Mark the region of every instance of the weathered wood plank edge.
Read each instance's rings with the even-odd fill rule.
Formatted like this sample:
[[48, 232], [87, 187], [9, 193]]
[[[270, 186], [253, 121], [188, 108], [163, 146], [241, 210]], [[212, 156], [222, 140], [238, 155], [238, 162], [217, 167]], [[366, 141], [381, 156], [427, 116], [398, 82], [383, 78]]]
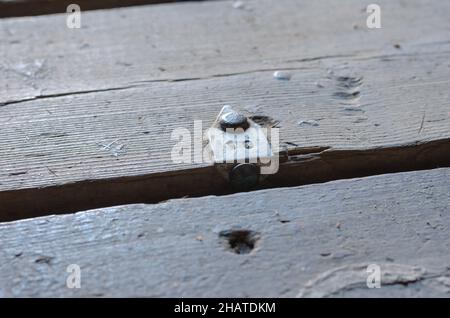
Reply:
[[59, 13], [64, 13], [69, 5], [75, 2], [81, 7], [81, 10], [94, 10], [141, 5], [176, 2], [181, 0], [97, 0], [93, 1], [91, 0], [76, 0], [78, 1], [69, 0], [0, 0], [0, 18], [12, 17], [31, 16]]
[[[166, 34], [167, 28], [158, 28], [158, 14], [172, 18], [172, 6], [149, 7], [87, 13], [88, 27], [77, 34], [54, 26], [64, 22], [61, 16], [1, 20], [7, 63], [1, 66], [7, 74], [5, 81], [12, 88], [2, 97], [13, 96], [18, 105], [7, 105], [1, 110], [5, 121], [5, 148], [0, 150], [5, 164], [1, 187], [7, 191], [32, 186], [42, 188], [94, 180], [116, 180], [107, 177], [150, 176], [148, 172], [185, 168], [172, 165], [165, 166], [160, 153], [167, 153], [169, 138], [143, 135], [143, 129], [158, 128], [158, 132], [184, 125], [201, 115], [196, 113], [209, 112], [200, 119], [210, 122], [215, 108], [223, 101], [241, 104], [234, 96], [244, 96], [258, 114], [261, 109], [274, 117], [279, 115], [287, 132], [286, 142], [321, 148], [330, 146], [336, 151], [336, 142], [345, 149], [365, 149], [374, 145], [408, 144], [416, 139], [428, 141], [448, 137], [448, 122], [445, 94], [448, 86], [448, 36], [445, 12], [447, 4], [412, 2], [406, 6], [395, 2], [388, 2], [392, 15], [384, 20], [389, 26], [389, 32], [374, 32], [365, 29], [353, 30], [351, 21], [365, 21], [365, 16], [355, 1], [348, 1], [337, 11], [329, 10], [339, 22], [332, 28], [319, 28], [313, 33], [297, 22], [314, 25], [307, 19], [313, 11], [323, 13], [323, 5], [305, 4], [304, 10], [292, 10], [302, 3], [288, 0], [281, 6], [270, 1], [247, 2], [255, 7], [253, 11], [236, 10], [227, 2], [175, 6], [184, 14], [178, 32]], [[356, 79], [364, 77], [360, 100], [338, 99], [349, 92], [339, 91], [339, 76], [327, 81], [330, 87], [320, 90], [313, 82], [324, 80], [327, 73], [342, 66], [355, 64], [374, 51], [380, 56], [378, 63], [355, 65]], [[246, 71], [265, 67], [288, 68], [299, 63], [299, 71], [284, 91], [275, 83], [260, 77]], [[118, 137], [127, 140], [131, 155], [113, 159], [95, 147], [83, 148], [87, 142], [101, 141]], [[199, 83], [195, 81], [178, 86], [179, 97], [166, 85], [142, 86], [140, 91], [120, 84], [129, 83], [138, 85], [142, 81], [154, 84], [153, 80], [210, 78], [223, 75], [223, 81]], [[39, 40], [48, 44], [48, 51], [28, 50], [33, 44], [25, 40], [37, 26], [48, 27], [51, 32], [43, 33]], [[265, 39], [257, 54], [253, 48], [256, 43], [245, 46], [233, 26], [246, 29], [257, 39]], [[189, 23], [198, 26], [211, 19], [218, 29], [208, 30], [197, 28], [197, 37], [186, 39], [184, 25]], [[87, 75], [79, 72], [86, 69], [90, 54], [102, 52], [103, 45], [108, 49], [108, 69], [103, 64], [105, 54], [91, 55], [103, 62], [89, 65], [94, 71]], [[301, 127], [291, 118], [294, 111], [299, 120], [318, 117], [325, 120], [317, 127]], [[406, 33], [401, 17], [419, 14], [428, 24], [412, 24]], [[103, 113], [96, 119], [79, 116], [91, 105], [101, 107]], [[112, 31], [101, 28], [118, 12], [124, 15]], [[165, 108], [145, 125], [134, 120], [150, 115], [155, 106]], [[225, 20], [215, 16], [217, 8], [223, 8], [232, 23], [219, 24]], [[230, 70], [255, 75], [241, 78], [226, 78]], [[23, 105], [19, 101], [30, 96], [51, 97]], [[187, 52], [190, 63], [188, 68], [174, 63]], [[115, 46], [117, 37], [125, 33], [129, 35], [127, 45]], [[91, 87], [98, 96], [84, 99], [70, 92], [88, 93]], [[60, 78], [60, 74], [73, 74], [69, 89]], [[142, 104], [138, 110], [130, 107], [134, 99], [127, 96], [139, 97]], [[284, 111], [277, 114], [271, 107], [271, 102], [284, 105]], [[128, 32], [136, 29], [155, 30], [149, 38], [138, 32]], [[34, 52], [23, 60], [16, 62], [17, 52]], [[110, 130], [107, 123], [113, 119], [122, 126], [116, 130]], [[163, 147], [154, 157], [146, 155], [145, 150]], [[42, 125], [25, 124], [37, 114]], [[222, 88], [213, 96], [207, 91], [209, 85]], [[159, 121], [165, 112], [173, 111], [171, 120]], [[410, 52], [397, 61], [392, 52]], [[306, 61], [314, 65], [316, 72], [303, 67]], [[214, 42], [216, 34], [222, 34], [224, 41]], [[201, 98], [190, 98], [189, 91], [195, 91]], [[130, 115], [123, 121], [118, 118], [120, 112]], [[303, 152], [305, 148], [287, 147], [295, 152]], [[136, 127], [128, 135], [124, 133], [126, 127]], [[400, 120], [406, 113], [409, 119], [405, 125]], [[81, 55], [83, 68], [75, 68]], [[67, 70], [66, 58], [75, 62]], [[62, 108], [78, 112], [74, 117]], [[248, 84], [243, 90], [235, 81]], [[60, 94], [68, 94], [69, 98], [56, 99]], [[302, 45], [289, 45], [300, 38]], [[178, 50], [172, 51], [175, 36]], [[421, 119], [427, 129], [418, 128]], [[109, 117], [104, 114], [112, 111], [117, 114]], [[423, 55], [431, 50], [435, 57]], [[97, 78], [94, 74], [103, 74], [102, 81]], [[82, 129], [68, 129], [74, 124]], [[330, 39], [336, 39], [335, 45], [330, 45]], [[105, 89], [106, 96], [96, 89]], [[281, 21], [275, 18], [279, 15], [285, 18]], [[68, 33], [72, 38], [66, 44]], [[273, 92], [264, 96], [264, 90]], [[84, 120], [78, 126], [77, 118]], [[107, 128], [107, 134], [98, 127]], [[123, 95], [112, 92], [122, 90]], [[206, 48], [198, 43], [208, 43]], [[351, 106], [341, 106], [348, 101]], [[141, 44], [138, 50], [130, 50]], [[90, 133], [78, 133], [84, 129]], [[154, 15], [155, 19], [143, 18]]]
[[[449, 165], [448, 140], [450, 117], [447, 113], [445, 94], [448, 85], [446, 64], [438, 64], [448, 61], [448, 53], [442, 55], [436, 53], [434, 60], [416, 53], [413, 64], [403, 57], [390, 61], [371, 60], [355, 61], [351, 64], [356, 72], [356, 77], [334, 76], [327, 78], [327, 68], [318, 66], [296, 72], [290, 81], [282, 83], [273, 79], [271, 72], [171, 83], [162, 83], [126, 90], [115, 89], [104, 92], [31, 101], [18, 105], [8, 105], [0, 108], [5, 121], [2, 147], [0, 151], [3, 165], [0, 198], [3, 204], [0, 209], [7, 219], [33, 216], [46, 214], [71, 212], [90, 208], [137, 202], [156, 202], [173, 197], [211, 194], [227, 192], [227, 187], [212, 167], [190, 164], [173, 164], [170, 155], [172, 145], [170, 132], [179, 127], [192, 128], [193, 121], [201, 119], [207, 128], [225, 101], [243, 107], [257, 105], [249, 115], [268, 115], [281, 124], [282, 141], [288, 150], [281, 172], [267, 180], [267, 187], [305, 184], [380, 173], [432, 168]], [[365, 74], [364, 86], [357, 88], [362, 100], [342, 99], [341, 78], [358, 81], [358, 74]], [[100, 148], [97, 143], [108, 138], [122, 138], [129, 146], [128, 153], [116, 157]], [[323, 118], [321, 124], [315, 127], [301, 127], [293, 117], [304, 118]], [[420, 82], [405, 82], [414, 75], [423, 78]], [[314, 81], [326, 80], [324, 87], [318, 88]], [[250, 83], [248, 90], [241, 90], [240, 83]], [[190, 179], [201, 185], [196, 193]], [[91, 105], [96, 105], [97, 113], [91, 113]], [[218, 88], [212, 97], [209, 87]], [[271, 107], [273, 103], [279, 104], [282, 109]], [[167, 182], [161, 181], [164, 175], [170, 178]], [[175, 175], [185, 181], [178, 184]], [[329, 69], [339, 69], [339, 63]], [[200, 177], [194, 177], [197, 169]]]
[[[162, 83], [175, 83], [182, 82], [199, 81], [232, 77], [243, 75], [256, 74], [279, 71], [294, 71], [309, 70], [317, 68], [317, 64], [312, 63], [325, 61], [330, 63], [330, 65], [342, 63], [344, 64], [350, 61], [353, 63], [360, 61], [374, 61], [386, 59], [406, 58], [409, 57], [413, 58], [419, 56], [432, 58], [437, 55], [450, 55], [450, 41], [448, 41], [448, 50], [432, 51], [426, 51], [420, 50], [401, 53], [394, 52], [391, 54], [372, 54], [368, 52], [361, 51], [351, 55], [336, 55], [324, 56], [300, 59], [293, 61], [282, 61], [282, 63], [292, 63], [294, 62], [299, 65], [293, 66], [284, 65], [280, 67], [255, 68], [246, 70], [239, 72], [226, 72], [196, 77], [172, 77], [153, 79], [144, 79], [136, 82], [128, 83], [120, 83], [121, 85], [88, 90], [71, 90], [50, 94], [43, 93], [29, 97], [0, 101], [0, 107], [5, 106], [25, 103], [37, 100], [47, 101], [56, 98], [117, 91], [125, 91], [137, 88], [151, 88], [153, 84]], [[450, 80], [444, 82], [450, 82]]]
[[[158, 205], [131, 205], [81, 212], [73, 215], [51, 216], [0, 224], [0, 239], [3, 247], [0, 251], [0, 296], [7, 297], [296, 297], [449, 297], [450, 257], [449, 250], [450, 202], [450, 168], [390, 174], [297, 187], [236, 194], [228, 196], [172, 200]], [[67, 289], [67, 266], [77, 264], [81, 270], [81, 289]], [[367, 267], [371, 264], [379, 265], [381, 272], [381, 288], [368, 288], [366, 282], [368, 277]], [[247, 254], [237, 254], [237, 249], [231, 247], [230, 234], [248, 233], [236, 239], [239, 248], [247, 246], [250, 250], [238, 249]]]
[[[146, 175], [82, 181], [55, 186], [0, 192], [0, 221], [7, 221], [53, 214], [70, 213], [95, 208], [134, 203], [155, 203], [174, 198], [229, 194], [235, 192], [213, 166], [191, 169]], [[294, 186], [389, 173], [429, 169], [443, 167], [450, 167], [450, 139], [443, 139], [403, 146], [367, 149], [363, 150], [337, 150], [329, 149], [314, 153], [312, 149], [299, 149], [280, 154], [281, 165], [277, 174], [269, 176], [257, 189]]]
[[[293, 66], [305, 60], [318, 61], [321, 57], [358, 55], [363, 56], [377, 52], [391, 53], [400, 51], [393, 46], [400, 41], [403, 50], [426, 50], [427, 43], [442, 44], [449, 40], [446, 27], [448, 4], [441, 1], [414, 1], [405, 5], [397, 1], [383, 1], [379, 4], [392, 14], [385, 17], [386, 29], [370, 30], [365, 27], [366, 13], [361, 10], [361, 3], [356, 0], [343, 1], [337, 5], [332, 1], [324, 2], [280, 1], [245, 1], [253, 10], [234, 10], [230, 1], [206, 1], [202, 3], [182, 3], [86, 12], [83, 16], [84, 29], [74, 30], [66, 28], [64, 15], [6, 19], [0, 21], [0, 46], [4, 47], [4, 65], [0, 65], [5, 74], [1, 84], [10, 87], [0, 98], [1, 102], [12, 101], [27, 97], [46, 95], [130, 85], [137, 82], [167, 78], [188, 78], [259, 69], [271, 66], [282, 68]], [[402, 23], [403, 18], [418, 16], [428, 23]], [[36, 29], [48, 30], [35, 40], [33, 34]], [[67, 74], [71, 74], [69, 86], [64, 79]], [[250, 39], [241, 39], [244, 34], [249, 34]], [[216, 34], [221, 35], [222, 41], [217, 41]], [[356, 23], [359, 27], [355, 30], [351, 23]], [[29, 52], [19, 60], [22, 52]], [[167, 23], [174, 27], [166, 28]], [[43, 43], [42, 49], [36, 50]], [[124, 39], [118, 43], [117, 38]]]

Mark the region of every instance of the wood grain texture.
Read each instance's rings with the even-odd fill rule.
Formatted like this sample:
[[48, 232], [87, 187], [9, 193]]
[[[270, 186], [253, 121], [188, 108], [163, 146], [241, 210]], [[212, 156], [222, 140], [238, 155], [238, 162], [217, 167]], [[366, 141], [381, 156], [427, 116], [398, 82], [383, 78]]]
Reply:
[[75, 2], [80, 6], [81, 10], [90, 10], [112, 8], [148, 4], [171, 2], [178, 1], [176, 0], [93, 0], [79, 0], [75, 1], [65, 0], [0, 0], [0, 18], [7, 17], [11, 17], [30, 16], [66, 12], [67, 6]]
[[[449, 3], [435, 1], [383, 2], [383, 29], [371, 30], [364, 27], [366, 16], [359, 1], [328, 2], [272, 1], [246, 1], [246, 10], [234, 9], [229, 1], [178, 4], [86, 12], [83, 16], [83, 29], [67, 30], [64, 15], [5, 19], [0, 21], [1, 72], [0, 117], [0, 215], [2, 220], [133, 202], [152, 202], [178, 196], [222, 193], [228, 191], [210, 164], [174, 164], [169, 156], [176, 141], [170, 138], [175, 128], [193, 129], [193, 120], [202, 120], [204, 129], [210, 125], [223, 104], [230, 104], [250, 115], [267, 116], [279, 122], [282, 148], [287, 159], [279, 175], [267, 180], [268, 185], [291, 185], [385, 172], [450, 166], [450, 116], [449, 112], [450, 54]], [[288, 69], [292, 74], [291, 81], [277, 81], [271, 76], [275, 69]]]
[[305, 61], [329, 59], [338, 56], [351, 57], [355, 55], [364, 57], [400, 53], [393, 45], [398, 44], [416, 52], [429, 50], [429, 44], [448, 44], [450, 31], [450, 2], [436, 0], [390, 1], [386, 0], [377, 2], [383, 9], [383, 28], [375, 30], [366, 28], [367, 15], [364, 4], [357, 0], [334, 1], [260, 0], [248, 0], [246, 10], [234, 9], [231, 1], [213, 1], [146, 6], [83, 12], [82, 29], [67, 29], [65, 14], [47, 16], [6, 19], [0, 20], [0, 49], [2, 53], [0, 86], [2, 90], [0, 103], [37, 98], [54, 95], [131, 86], [144, 82], [211, 77], [269, 69], [301, 67]]
[[[450, 297], [450, 238], [448, 234], [450, 223], [450, 168], [426, 171], [393, 174], [292, 188], [266, 190], [227, 196], [172, 200], [157, 205], [132, 205], [82, 212], [71, 215], [51, 216], [0, 224], [0, 259], [0, 297], [83, 297], [90, 296], [109, 297], [281, 297]], [[366, 288], [368, 264], [379, 264], [382, 273], [380, 290]], [[81, 269], [81, 289], [68, 289], [66, 285], [68, 264], [78, 264]], [[253, 249], [244, 243], [253, 240]], [[230, 248], [230, 239], [235, 248]]]
[[[204, 130], [210, 125], [223, 104], [235, 105], [249, 114], [269, 116], [279, 121], [281, 146], [288, 158], [284, 165], [289, 168], [286, 174], [269, 178], [267, 182], [296, 184], [391, 171], [397, 171], [450, 165], [450, 117], [448, 113], [449, 69], [447, 65], [450, 55], [446, 53], [394, 56], [388, 60], [381, 58], [341, 60], [326, 63], [312, 62], [300, 70], [292, 70], [293, 77], [288, 83], [274, 80], [270, 71], [199, 80], [159, 83], [132, 88], [35, 100], [1, 107], [2, 129], [0, 156], [3, 168], [0, 172], [0, 196], [4, 203], [0, 209], [5, 220], [21, 212], [24, 216], [81, 209], [134, 202], [151, 202], [176, 196], [193, 195], [194, 190], [201, 189], [211, 194], [223, 191], [224, 185], [210, 164], [174, 163], [171, 159], [171, 150], [179, 140], [170, 137], [175, 128], [187, 128], [193, 135], [193, 122], [201, 119]], [[341, 79], [348, 76], [363, 77], [357, 98], [342, 98]], [[148, 187], [160, 176], [179, 176], [156, 183], [153, 187]], [[318, 126], [298, 124], [304, 119], [317, 121]], [[68, 191], [64, 196], [62, 187], [73, 185], [77, 191]], [[197, 187], [191, 188], [194, 179], [185, 177], [197, 175]], [[109, 185], [117, 186], [116, 190], [108, 190]], [[406, 148], [411, 149], [403, 153], [397, 150]], [[301, 156], [305, 149], [312, 153]], [[317, 87], [315, 82], [321, 82], [323, 87]], [[296, 174], [292, 167], [297, 167], [300, 171]]]

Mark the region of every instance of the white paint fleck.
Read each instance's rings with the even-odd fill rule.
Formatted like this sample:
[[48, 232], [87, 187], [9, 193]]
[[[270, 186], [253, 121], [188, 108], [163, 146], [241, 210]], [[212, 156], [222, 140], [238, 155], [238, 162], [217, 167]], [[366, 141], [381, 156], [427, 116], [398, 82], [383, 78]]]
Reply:
[[27, 77], [35, 77], [42, 69], [44, 65], [45, 61], [45, 60], [41, 59], [37, 59], [30, 63], [20, 62], [12, 66], [12, 69], [19, 74], [23, 75]]
[[245, 5], [243, 1], [234, 1], [232, 5], [234, 9], [244, 9], [245, 7]]
[[292, 76], [291, 73], [290, 73], [286, 71], [276, 71], [273, 73], [273, 77], [279, 80], [290, 80]]
[[98, 145], [102, 147], [101, 149], [108, 152], [115, 157], [117, 157], [124, 152], [125, 145], [117, 142], [120, 141], [117, 139], [109, 143], [99, 143]]
[[322, 82], [318, 81], [315, 83], [317, 87], [322, 88], [324, 87], [324, 84]]
[[301, 126], [319, 126], [319, 125], [318, 121], [314, 120], [302, 120], [298, 122], [298, 125]]

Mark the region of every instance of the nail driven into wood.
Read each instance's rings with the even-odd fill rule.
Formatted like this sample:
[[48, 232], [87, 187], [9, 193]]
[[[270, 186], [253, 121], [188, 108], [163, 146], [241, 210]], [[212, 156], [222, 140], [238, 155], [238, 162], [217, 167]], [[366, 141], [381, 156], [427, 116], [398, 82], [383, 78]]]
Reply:
[[249, 123], [248, 122], [247, 117], [235, 111], [231, 111], [226, 113], [222, 115], [219, 122], [220, 126], [223, 131], [226, 131], [226, 129], [236, 129], [240, 128], [244, 130], [245, 130], [249, 127]]
[[266, 173], [262, 174], [262, 167], [268, 166], [266, 160], [273, 157], [272, 148], [264, 130], [261, 126], [249, 118], [232, 108], [228, 105], [224, 105], [212, 126], [208, 131], [209, 146], [214, 164], [219, 172], [230, 184], [233, 189], [237, 191], [248, 191], [255, 188], [265, 177]]
[[260, 169], [257, 165], [253, 164], [246, 163], [242, 163], [235, 166], [230, 172], [229, 176], [230, 182], [233, 188], [238, 191], [247, 191], [257, 186], [259, 182]]

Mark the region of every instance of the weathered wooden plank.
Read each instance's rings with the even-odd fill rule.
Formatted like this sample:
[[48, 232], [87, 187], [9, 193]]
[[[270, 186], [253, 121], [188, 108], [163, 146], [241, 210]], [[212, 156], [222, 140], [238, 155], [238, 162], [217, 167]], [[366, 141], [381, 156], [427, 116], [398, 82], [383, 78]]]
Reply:
[[448, 44], [450, 31], [449, 15], [450, 5], [448, 1], [431, 0], [395, 1], [384, 0], [376, 2], [382, 7], [382, 28], [373, 30], [366, 27], [367, 14], [363, 3], [357, 0], [334, 1], [260, 0], [247, 0], [247, 10], [234, 9], [231, 1], [212, 1], [136, 7], [86, 12], [82, 14], [82, 29], [67, 29], [65, 14], [0, 20], [0, 49], [2, 53], [0, 85], [2, 89], [0, 103], [4, 103], [55, 95], [132, 86], [142, 82], [191, 78], [201, 78], [269, 69], [302, 67], [305, 60], [326, 60], [336, 56], [355, 57], [366, 57], [405, 52], [394, 47], [398, 43], [404, 50], [427, 51], [430, 44]]
[[[450, 238], [448, 231], [450, 224], [450, 168], [426, 171], [403, 173], [340, 181], [294, 188], [275, 189], [228, 196], [173, 200], [155, 205], [133, 205], [102, 209], [61, 216], [51, 216], [0, 224], [0, 259], [0, 297], [90, 296], [233, 297], [336, 297], [450, 297]], [[66, 288], [67, 267], [75, 263], [81, 268], [81, 289]], [[382, 273], [380, 289], [367, 289], [368, 264], [379, 265]]]
[[5, 17], [13, 17], [28, 16], [66, 12], [67, 7], [75, 2], [80, 6], [81, 10], [90, 10], [111, 8], [138, 5], [159, 3], [179, 1], [181, 0], [94, 0], [96, 1], [88, 0], [79, 0], [75, 1], [67, 0], [0, 0], [0, 18]]
[[[366, 15], [358, 1], [331, 2], [247, 1], [245, 10], [234, 9], [229, 2], [215, 1], [211, 3], [180, 4], [88, 12], [83, 15], [84, 29], [68, 30], [62, 15], [0, 20], [0, 46], [4, 53], [2, 63], [0, 121], [0, 220], [136, 202], [152, 202], [178, 196], [222, 193], [229, 190], [210, 164], [174, 164], [169, 156], [176, 141], [171, 139], [172, 130], [182, 127], [192, 130], [194, 120], [202, 120], [205, 128], [210, 124], [223, 104], [230, 104], [253, 115], [270, 117], [279, 123], [285, 162], [279, 174], [268, 179], [266, 186], [291, 185], [385, 172], [428, 168], [450, 165], [448, 97], [450, 75], [449, 60], [448, 3], [431, 1], [401, 2], [383, 2], [383, 29], [371, 30], [364, 28]], [[285, 68], [293, 72], [291, 81], [277, 81], [272, 76], [273, 70]], [[33, 36], [34, 30], [45, 30], [37, 37]]]
[[[179, 140], [172, 140], [171, 135], [175, 128], [188, 128], [193, 133], [193, 120], [202, 120], [204, 130], [210, 125], [223, 104], [234, 105], [252, 115], [268, 116], [279, 122], [281, 147], [289, 152], [279, 175], [270, 177], [266, 181], [268, 185], [297, 184], [379, 173], [450, 165], [450, 118], [448, 111], [449, 70], [448, 66], [449, 54], [444, 52], [430, 54], [419, 54], [382, 58], [333, 60], [326, 63], [312, 61], [299, 70], [292, 70], [292, 80], [280, 82], [274, 79], [269, 71], [200, 80], [154, 83], [128, 89], [43, 99], [0, 107], [2, 126], [0, 157], [0, 194], [2, 219], [7, 219], [53, 212], [73, 211], [109, 205], [137, 202], [151, 202], [176, 196], [220, 193], [227, 190], [224, 182], [209, 163], [174, 163], [171, 158], [171, 150]], [[359, 94], [356, 98], [341, 97], [343, 76], [351, 76], [362, 79], [356, 88]], [[317, 125], [298, 124], [303, 120], [315, 120]], [[105, 147], [114, 142], [112, 148]]]

